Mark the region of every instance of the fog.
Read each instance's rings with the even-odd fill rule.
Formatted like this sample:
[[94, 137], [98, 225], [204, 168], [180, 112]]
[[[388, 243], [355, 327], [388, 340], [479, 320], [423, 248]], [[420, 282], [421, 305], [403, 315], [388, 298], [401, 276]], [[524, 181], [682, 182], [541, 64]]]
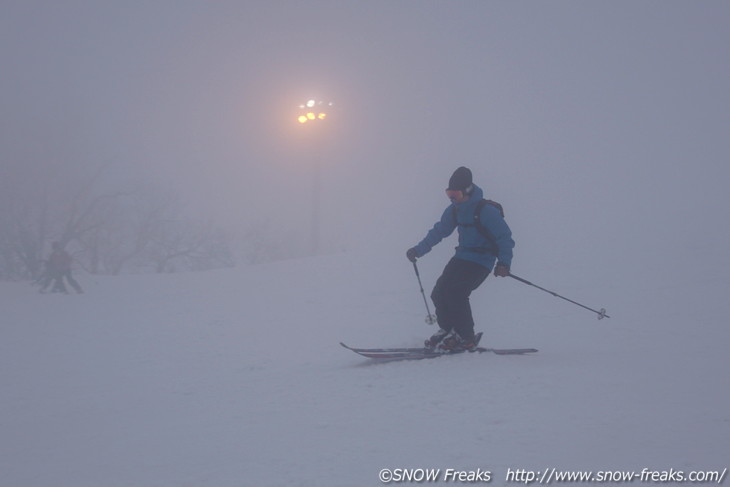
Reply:
[[[0, 282], [0, 300], [0, 387], [3, 391], [3, 478], [10, 485], [321, 485], [375, 485], [383, 467], [491, 469], [498, 480], [514, 469], [719, 470], [726, 466], [728, 421], [727, 295], [730, 284], [730, 195], [730, 1], [267, 0], [0, 0]], [[404, 252], [421, 240], [449, 203], [444, 192], [454, 168], [468, 166], [486, 197], [502, 203], [516, 243], [512, 272], [576, 301], [572, 304], [510, 279], [491, 278], [471, 299], [483, 346], [540, 348], [540, 353], [522, 357], [470, 354], [413, 362], [375, 365], [338, 346], [414, 346], [435, 331], [424, 324], [424, 301], [456, 244], [453, 236], [420, 260], [423, 296]], [[26, 281], [39, 277], [52, 240], [67, 243], [83, 296], [40, 295]], [[334, 103], [325, 120], [298, 124], [299, 105], [311, 99]], [[601, 321], [574, 303], [609, 311]], [[211, 270], [233, 264], [224, 241], [231, 246], [239, 269]], [[177, 271], [175, 276], [129, 275]]]
[[[59, 181], [83, 178], [102, 167], [108, 186], [132, 180], [156, 183], [180, 196], [198, 217], [210, 218], [239, 236], [256, 227], [293, 247], [310, 245], [314, 173], [320, 169], [319, 253], [379, 244], [385, 252], [400, 253], [420, 240], [449, 202], [442, 193], [454, 168], [469, 166], [486, 196], [503, 204], [516, 239], [516, 266], [548, 261], [585, 268], [587, 272], [633, 273], [648, 261], [675, 274], [694, 261], [714, 260], [726, 267], [730, 121], [730, 3], [718, 1], [573, 2], [297, 1], [139, 2], [5, 1], [0, 22], [1, 95], [0, 156], [3, 180], [21, 191], [51, 174]], [[322, 124], [298, 124], [298, 105], [311, 98], [334, 102], [334, 110]]]

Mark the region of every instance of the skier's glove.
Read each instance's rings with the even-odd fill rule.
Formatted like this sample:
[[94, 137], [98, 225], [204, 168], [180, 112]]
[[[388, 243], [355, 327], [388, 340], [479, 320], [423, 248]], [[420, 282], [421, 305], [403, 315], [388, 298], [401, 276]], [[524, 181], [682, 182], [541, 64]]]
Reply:
[[502, 263], [498, 263], [495, 267], [494, 271], [494, 275], [500, 277], [508, 277], [510, 274], [510, 267], [506, 264]]
[[417, 259], [417, 253], [415, 247], [407, 250], [406, 255], [406, 256], [410, 262], [415, 263]]

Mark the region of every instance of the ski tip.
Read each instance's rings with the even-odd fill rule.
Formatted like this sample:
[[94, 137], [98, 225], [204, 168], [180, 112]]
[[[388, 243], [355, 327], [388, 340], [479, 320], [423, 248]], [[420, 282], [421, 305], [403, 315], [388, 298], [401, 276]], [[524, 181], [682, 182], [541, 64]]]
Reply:
[[339, 342], [342, 347], [349, 350], [356, 351], [354, 348], [347, 345], [343, 342]]

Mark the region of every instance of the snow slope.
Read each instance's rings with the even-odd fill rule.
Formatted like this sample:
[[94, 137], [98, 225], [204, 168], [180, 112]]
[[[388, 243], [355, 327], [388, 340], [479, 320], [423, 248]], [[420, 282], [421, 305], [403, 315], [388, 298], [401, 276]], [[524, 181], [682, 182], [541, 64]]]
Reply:
[[[678, 280], [651, 268], [628, 280], [611, 274], [598, 279], [582, 268], [532, 269], [522, 276], [595, 308], [605, 306], [612, 318], [599, 321], [586, 311], [510, 279], [489, 278], [472, 300], [486, 344], [502, 347], [537, 347], [541, 352], [533, 356], [462, 355], [422, 361], [376, 364], [338, 346], [339, 340], [355, 346], [413, 346], [431, 333], [411, 265], [401, 256], [375, 249], [199, 274], [108, 277], [78, 276], [86, 295], [41, 295], [26, 284], [0, 283], [1, 328], [0, 353], [0, 485], [28, 487], [239, 486], [376, 486], [382, 468], [449, 468], [492, 471], [492, 483], [503, 486], [508, 469], [653, 470], [721, 470], [728, 466], [730, 422], [726, 310], [730, 274], [709, 268]], [[420, 261], [424, 286], [430, 290], [448, 252]]]

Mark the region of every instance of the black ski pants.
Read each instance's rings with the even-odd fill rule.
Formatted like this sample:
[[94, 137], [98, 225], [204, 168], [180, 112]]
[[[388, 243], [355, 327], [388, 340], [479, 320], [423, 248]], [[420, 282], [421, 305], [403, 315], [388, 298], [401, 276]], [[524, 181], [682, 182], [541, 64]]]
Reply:
[[456, 331], [463, 340], [470, 340], [474, 335], [474, 322], [469, 299], [471, 292], [478, 288], [489, 275], [490, 269], [476, 263], [456, 258], [452, 258], [445, 267], [442, 274], [438, 279], [431, 295], [440, 328], [449, 331]]

